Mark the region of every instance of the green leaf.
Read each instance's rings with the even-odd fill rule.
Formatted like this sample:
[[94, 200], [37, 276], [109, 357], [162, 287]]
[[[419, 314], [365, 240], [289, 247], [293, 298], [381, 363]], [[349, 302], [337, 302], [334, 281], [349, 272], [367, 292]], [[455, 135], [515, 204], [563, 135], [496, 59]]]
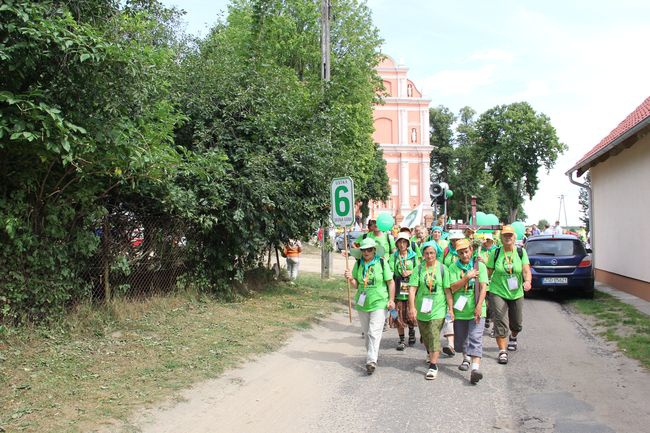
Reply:
[[91, 54], [85, 53], [83, 54], [81, 54], [80, 59], [81, 62], [83, 62], [87, 60], [91, 57]]

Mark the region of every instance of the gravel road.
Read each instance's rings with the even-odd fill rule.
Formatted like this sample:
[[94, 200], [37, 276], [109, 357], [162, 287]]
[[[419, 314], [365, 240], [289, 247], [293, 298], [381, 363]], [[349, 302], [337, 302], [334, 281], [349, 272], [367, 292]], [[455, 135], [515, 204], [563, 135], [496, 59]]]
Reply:
[[182, 401], [141, 412], [132, 420], [135, 427], [145, 433], [197, 432], [303, 433], [384, 432], [506, 432], [565, 433], [650, 432], [650, 376], [637, 362], [627, 359], [594, 334], [583, 320], [552, 300], [532, 299], [525, 302], [524, 330], [519, 339], [519, 351], [512, 353], [508, 366], [496, 364], [496, 343], [486, 335], [482, 370], [486, 377], [476, 386], [470, 385], [467, 374], [456, 369], [461, 357], [441, 358], [439, 375], [435, 381], [425, 381], [425, 352], [421, 345], [399, 352], [395, 351], [396, 330], [387, 330], [382, 341], [378, 369], [374, 375], [367, 377], [364, 367], [364, 348], [356, 316], [348, 323], [347, 311], [338, 312], [307, 331], [295, 334], [281, 350], [226, 373], [218, 379], [202, 383], [184, 392]]

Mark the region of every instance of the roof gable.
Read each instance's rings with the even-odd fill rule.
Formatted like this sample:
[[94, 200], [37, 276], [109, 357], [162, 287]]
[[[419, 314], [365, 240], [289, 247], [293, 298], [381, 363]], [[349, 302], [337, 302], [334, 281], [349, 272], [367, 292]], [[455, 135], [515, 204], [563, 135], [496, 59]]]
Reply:
[[594, 147], [581, 158], [570, 171], [578, 170], [580, 174], [585, 172], [589, 167], [582, 168], [598, 156], [602, 152], [613, 144], [612, 148], [619, 144], [617, 141], [634, 128], [645, 120], [650, 118], [650, 97], [648, 97], [613, 130]]

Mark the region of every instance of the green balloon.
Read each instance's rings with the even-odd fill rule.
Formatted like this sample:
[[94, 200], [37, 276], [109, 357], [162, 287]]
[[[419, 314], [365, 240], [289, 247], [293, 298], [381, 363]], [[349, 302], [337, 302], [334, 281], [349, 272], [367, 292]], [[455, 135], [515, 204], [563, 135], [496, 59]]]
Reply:
[[453, 195], [453, 191], [449, 189], [447, 191], [446, 189], [445, 195], [447, 199], [451, 198]]
[[511, 224], [516, 234], [518, 239], [522, 239], [524, 235], [525, 231], [525, 224], [520, 221], [516, 221]]
[[488, 225], [487, 216], [484, 212], [478, 211], [476, 214], [476, 224], [480, 226]]
[[382, 231], [388, 231], [392, 229], [394, 225], [394, 219], [392, 215], [388, 212], [382, 212], [378, 214], [376, 221], [378, 227]]
[[488, 221], [486, 225], [498, 225], [499, 223], [499, 219], [496, 215], [492, 214], [487, 214], [486, 219], [487, 217], [487, 221]]

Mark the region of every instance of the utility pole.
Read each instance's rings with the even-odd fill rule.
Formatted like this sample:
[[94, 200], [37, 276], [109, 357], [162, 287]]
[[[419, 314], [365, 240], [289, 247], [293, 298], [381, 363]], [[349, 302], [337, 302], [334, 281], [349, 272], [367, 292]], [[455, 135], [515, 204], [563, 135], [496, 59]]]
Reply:
[[[321, 0], [321, 51], [322, 55], [321, 70], [321, 76], [323, 83], [324, 103], [326, 103], [325, 91], [327, 93], [327, 84], [330, 80], [330, 11], [331, 7], [330, 0]], [[321, 258], [321, 279], [329, 279], [330, 273], [333, 263], [332, 256], [330, 250], [331, 239], [329, 239], [329, 225], [327, 219], [325, 219], [322, 229]], [[331, 136], [328, 132], [328, 140], [331, 141]], [[329, 126], [325, 130], [330, 131]]]
[[564, 198], [564, 194], [559, 195], [560, 202], [557, 221], [561, 221], [561, 216], [563, 205], [564, 207], [564, 211], [565, 221], [564, 225], [565, 229], [568, 224], [566, 210], [566, 204]]

